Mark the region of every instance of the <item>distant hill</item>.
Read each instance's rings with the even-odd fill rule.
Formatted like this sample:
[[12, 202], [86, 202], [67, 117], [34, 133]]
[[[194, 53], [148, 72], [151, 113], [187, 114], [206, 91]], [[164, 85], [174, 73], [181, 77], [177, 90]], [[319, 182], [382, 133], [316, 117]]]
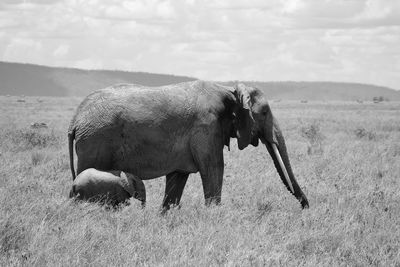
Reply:
[[118, 83], [133, 83], [150, 86], [158, 86], [194, 80], [195, 78], [162, 74], [157, 74], [141, 72], [109, 71], [111, 70], [85, 70], [69, 68], [50, 67], [28, 64], [0, 62], [0, 95], [8, 95], [47, 96], [85, 96], [94, 90], [102, 88]]
[[[102, 88], [118, 83], [133, 83], [150, 86], [158, 86], [194, 80], [197, 78], [190, 77], [140, 72], [113, 71], [107, 70], [84, 70], [71, 68], [49, 67], [30, 64], [25, 64], [4, 62], [0, 62], [0, 95], [54, 96], [84, 96], [97, 89]], [[365, 84], [334, 82], [294, 82], [290, 81], [280, 82], [266, 82], [244, 81], [246, 84], [257, 87], [266, 92], [269, 99], [295, 100], [336, 100], [340, 101], [371, 100], [375, 97], [381, 97], [393, 101], [400, 101], [400, 92], [386, 87]], [[235, 82], [224, 82], [222, 83], [231, 85]]]

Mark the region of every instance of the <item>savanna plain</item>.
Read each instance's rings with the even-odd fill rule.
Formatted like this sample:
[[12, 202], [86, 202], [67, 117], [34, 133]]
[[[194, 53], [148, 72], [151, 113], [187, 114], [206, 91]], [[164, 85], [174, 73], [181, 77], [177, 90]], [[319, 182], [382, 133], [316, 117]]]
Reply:
[[[242, 151], [237, 150], [236, 142], [231, 142], [231, 149], [224, 148], [225, 168], [222, 205], [205, 208], [200, 176], [196, 173], [190, 176], [182, 197], [181, 209], [173, 209], [163, 216], [159, 213], [164, 191], [165, 177], [145, 182], [148, 199], [146, 208], [142, 209], [138, 201], [132, 200], [131, 205], [117, 210], [110, 210], [95, 204], [75, 203], [67, 198], [72, 182], [68, 159], [67, 130], [70, 119], [82, 98], [47, 98], [25, 97], [24, 102], [18, 97], [4, 97], [0, 101], [0, 266], [24, 265], [35, 266], [78, 266], [85, 265], [108, 266], [269, 266], [400, 266], [400, 102], [369, 103], [345, 102], [271, 102], [271, 107], [284, 133], [294, 173], [310, 202], [310, 209], [302, 210], [296, 199], [288, 192], [279, 178], [265, 147], [249, 147]], [[49, 128], [31, 128], [33, 122], [45, 122]]]

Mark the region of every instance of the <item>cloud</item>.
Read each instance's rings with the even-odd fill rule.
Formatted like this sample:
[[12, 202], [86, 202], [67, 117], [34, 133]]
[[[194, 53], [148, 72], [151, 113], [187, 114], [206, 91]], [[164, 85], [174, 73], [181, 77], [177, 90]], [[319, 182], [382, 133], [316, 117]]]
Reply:
[[58, 48], [54, 51], [53, 55], [57, 58], [62, 58], [68, 55], [69, 50], [69, 46], [67, 45], [65, 45], [61, 44], [61, 45], [57, 47]]
[[132, 1], [106, 0], [35, 0], [17, 1], [5, 0], [0, 3], [0, 60], [75, 67], [118, 69], [179, 74], [214, 80], [327, 80], [365, 82], [390, 86], [400, 89], [400, 77], [395, 74], [400, 72], [400, 3], [396, 0], [335, 0], [273, 0], [269, 1], [227, 0], [216, 1], [208, 0], [138, 0]]
[[22, 62], [31, 62], [40, 61], [41, 56], [44, 48], [41, 42], [36, 40], [32, 40], [28, 38], [15, 38], [7, 44], [4, 49], [4, 60], [8, 61], [12, 61], [16, 58], [22, 58], [25, 60]]

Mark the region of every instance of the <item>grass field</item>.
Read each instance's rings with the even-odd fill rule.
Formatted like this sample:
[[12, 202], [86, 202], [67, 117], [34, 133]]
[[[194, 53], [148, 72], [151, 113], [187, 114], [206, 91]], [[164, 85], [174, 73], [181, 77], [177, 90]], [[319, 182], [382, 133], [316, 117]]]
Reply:
[[[17, 102], [17, 97], [0, 97], [0, 266], [21, 265], [47, 266], [116, 265], [135, 266], [207, 266], [211, 265], [246, 266], [303, 266], [400, 266], [400, 103], [304, 103], [287, 102], [271, 103], [272, 108], [284, 132], [294, 172], [310, 203], [310, 209], [302, 211], [297, 200], [286, 191], [265, 148], [261, 147], [238, 150], [235, 142], [231, 142], [231, 151], [224, 150], [226, 166], [221, 206], [205, 207], [199, 174], [191, 174], [184, 191], [181, 210], [174, 209], [162, 217], [159, 212], [164, 190], [164, 178], [145, 181], [148, 197], [147, 208], [141, 209], [138, 200], [118, 211], [111, 211], [93, 204], [73, 204], [67, 197], [72, 181], [69, 167], [66, 130], [80, 98], [42, 98], [40, 103], [36, 97], [25, 98], [25, 102]], [[49, 127], [45, 129], [33, 129], [29, 126], [34, 122], [45, 122]]]

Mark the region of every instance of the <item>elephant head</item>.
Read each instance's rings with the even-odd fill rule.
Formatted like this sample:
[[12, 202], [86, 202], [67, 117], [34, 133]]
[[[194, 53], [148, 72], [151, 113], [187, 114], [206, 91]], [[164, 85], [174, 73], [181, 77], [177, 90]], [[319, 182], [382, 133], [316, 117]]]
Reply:
[[287, 152], [285, 141], [277, 121], [273, 115], [267, 100], [262, 91], [252, 87], [248, 87], [242, 84], [238, 84], [234, 86], [234, 93], [237, 105], [234, 110], [233, 127], [233, 131], [232, 136], [236, 137], [239, 149], [242, 150], [250, 144], [254, 146], [258, 146], [260, 140], [266, 147], [272, 159], [280, 177], [286, 187], [300, 202], [303, 208], [308, 208], [309, 204], [307, 199], [298, 184], [293, 173]]

